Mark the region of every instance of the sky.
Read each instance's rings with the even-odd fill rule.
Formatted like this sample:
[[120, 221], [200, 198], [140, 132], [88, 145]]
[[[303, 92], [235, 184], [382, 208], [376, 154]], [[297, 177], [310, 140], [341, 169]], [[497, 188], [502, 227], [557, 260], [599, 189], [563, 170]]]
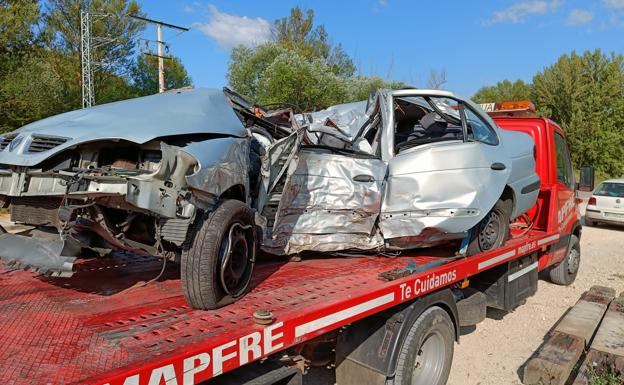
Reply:
[[[293, 6], [315, 10], [315, 23], [324, 25], [333, 44], [340, 43], [364, 75], [374, 75], [390, 80], [396, 80], [425, 89], [431, 69], [446, 71], [447, 83], [442, 87], [464, 96], [470, 96], [483, 86], [494, 85], [503, 79], [531, 81], [533, 75], [555, 62], [559, 56], [573, 51], [582, 52], [599, 48], [605, 52], [624, 53], [624, 0], [529, 0], [525, 1], [459, 0], [426, 1], [422, 0], [298, 1], [140, 0], [143, 10], [150, 18], [191, 28], [188, 32], [164, 29], [164, 40], [168, 42], [169, 53], [181, 58], [196, 87], [221, 87], [227, 84], [226, 75], [230, 49], [239, 44], [254, 46], [270, 39], [273, 20], [287, 16]], [[156, 40], [156, 29], [150, 25], [142, 37]]]

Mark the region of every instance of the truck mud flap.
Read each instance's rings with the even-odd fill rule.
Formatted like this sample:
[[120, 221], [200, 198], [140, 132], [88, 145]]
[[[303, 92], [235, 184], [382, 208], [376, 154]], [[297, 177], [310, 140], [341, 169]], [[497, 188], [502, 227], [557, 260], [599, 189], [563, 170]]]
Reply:
[[47, 239], [43, 237], [33, 237], [21, 235], [4, 233], [6, 234], [0, 234], [0, 256], [7, 264], [11, 269], [26, 269], [38, 273], [58, 277], [71, 277], [73, 274], [73, 263], [77, 257], [62, 256], [67, 252], [66, 242], [57, 235], [55, 239]]

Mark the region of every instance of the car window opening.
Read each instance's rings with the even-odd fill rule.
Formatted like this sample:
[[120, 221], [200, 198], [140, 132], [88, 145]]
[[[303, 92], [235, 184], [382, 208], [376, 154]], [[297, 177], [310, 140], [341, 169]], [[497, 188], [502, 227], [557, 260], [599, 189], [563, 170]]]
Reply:
[[446, 98], [405, 97], [395, 99], [394, 106], [395, 128], [394, 143], [397, 154], [405, 149], [429, 143], [456, 140], [463, 140], [463, 133], [458, 103], [454, 100]]

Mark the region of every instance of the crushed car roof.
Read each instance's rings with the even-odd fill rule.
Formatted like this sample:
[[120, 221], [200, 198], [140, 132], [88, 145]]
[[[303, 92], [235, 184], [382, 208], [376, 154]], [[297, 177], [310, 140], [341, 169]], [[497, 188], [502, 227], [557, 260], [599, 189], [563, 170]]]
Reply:
[[[213, 134], [240, 137], [246, 136], [246, 130], [228, 102], [226, 95], [219, 89], [186, 89], [121, 101], [73, 111], [50, 117], [27, 125], [12, 133], [22, 138], [13, 146], [8, 146], [5, 150], [0, 152], [0, 163], [28, 166], [37, 164], [55, 153], [81, 143], [103, 140], [119, 139], [141, 144], [160, 137], [190, 134]], [[63, 138], [67, 140], [52, 151], [37, 153], [28, 153], [29, 144], [34, 136], [55, 137]], [[21, 154], [30, 155], [25, 157]]]

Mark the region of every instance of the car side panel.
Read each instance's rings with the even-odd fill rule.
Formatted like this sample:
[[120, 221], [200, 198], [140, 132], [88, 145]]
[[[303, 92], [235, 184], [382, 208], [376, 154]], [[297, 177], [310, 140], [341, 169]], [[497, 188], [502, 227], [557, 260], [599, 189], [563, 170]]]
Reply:
[[[384, 195], [380, 225], [384, 238], [411, 237], [416, 236], [428, 228], [439, 234], [450, 234], [464, 232], [475, 226], [491, 209], [504, 190], [510, 171], [510, 160], [498, 146], [491, 146], [478, 142], [464, 142], [457, 141], [420, 146], [398, 155], [390, 161], [388, 180]], [[506, 166], [504, 170], [492, 170], [491, 165], [495, 162], [500, 162]]]
[[372, 249], [382, 244], [374, 229], [379, 214], [386, 166], [380, 159], [342, 155], [308, 149], [300, 151], [296, 158], [290, 163], [287, 180], [283, 191], [271, 237], [264, 242], [265, 249], [275, 254], [291, 254], [306, 250], [329, 251], [352, 249]]

